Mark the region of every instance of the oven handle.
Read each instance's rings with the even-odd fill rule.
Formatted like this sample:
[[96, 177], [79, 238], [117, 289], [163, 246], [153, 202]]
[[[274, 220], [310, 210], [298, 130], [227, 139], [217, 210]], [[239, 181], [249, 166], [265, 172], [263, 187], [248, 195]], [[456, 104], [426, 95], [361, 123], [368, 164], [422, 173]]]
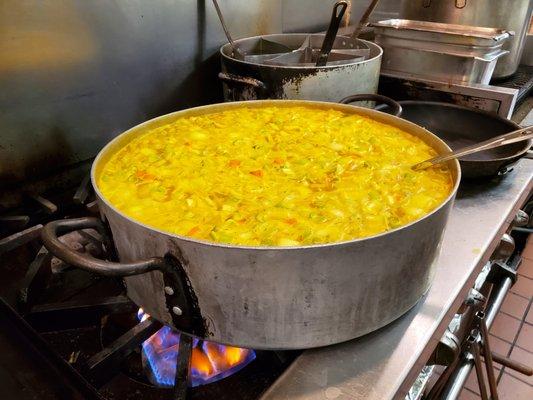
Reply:
[[122, 277], [137, 275], [156, 270], [164, 270], [168, 267], [163, 258], [154, 257], [141, 261], [126, 263], [120, 263], [97, 259], [91, 256], [77, 252], [71, 249], [59, 240], [58, 235], [78, 230], [87, 229], [94, 229], [104, 236], [106, 236], [106, 231], [104, 225], [98, 218], [92, 217], [85, 217], [83, 218], [58, 220], [50, 222], [43, 227], [41, 235], [44, 245], [50, 253], [67, 263], [84, 270], [105, 276]]
[[403, 111], [402, 107], [399, 103], [392, 99], [386, 96], [377, 94], [353, 94], [355, 95], [348, 96], [339, 101], [339, 103], [344, 104], [349, 104], [353, 102], [360, 101], [374, 101], [378, 104], [383, 103], [387, 105], [391, 108], [391, 114], [397, 117], [400, 117]]

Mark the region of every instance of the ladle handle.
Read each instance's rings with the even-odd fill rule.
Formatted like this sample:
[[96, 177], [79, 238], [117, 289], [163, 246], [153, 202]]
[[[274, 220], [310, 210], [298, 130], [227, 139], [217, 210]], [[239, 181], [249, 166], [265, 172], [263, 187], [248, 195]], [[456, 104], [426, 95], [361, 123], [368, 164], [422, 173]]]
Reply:
[[347, 1], [341, 0], [335, 3], [333, 9], [329, 26], [327, 32], [323, 41], [319, 56], [316, 63], [316, 67], [326, 66], [329, 55], [333, 47], [338, 30], [343, 17], [348, 5]]
[[215, 8], [223, 29], [226, 36], [232, 48], [233, 54], [236, 57], [243, 59], [245, 57], [244, 56], [240, 50], [236, 45], [226, 25], [222, 12], [220, 8], [217, 0], [212, 0], [213, 4]]
[[414, 165], [411, 169], [418, 170], [425, 169], [433, 165], [441, 163], [468, 155], [487, 150], [510, 144], [531, 139], [533, 136], [533, 130], [531, 126], [529, 127], [523, 128], [485, 141], [453, 151], [447, 154], [439, 156], [426, 160]]
[[122, 277], [137, 275], [156, 270], [164, 270], [168, 266], [163, 258], [154, 257], [141, 261], [126, 263], [120, 263], [97, 259], [93, 257], [73, 250], [59, 240], [58, 235], [78, 230], [87, 229], [95, 229], [101, 234], [105, 236], [105, 228], [103, 224], [99, 219], [92, 217], [86, 217], [82, 218], [58, 220], [50, 222], [44, 226], [41, 235], [44, 245], [54, 256], [65, 262], [81, 269], [101, 275], [107, 276]]
[[372, 0], [368, 7], [361, 18], [356, 28], [352, 34], [351, 39], [355, 41], [359, 36], [362, 30], [368, 23], [370, 16], [376, 7], [379, 1], [380, 0]]

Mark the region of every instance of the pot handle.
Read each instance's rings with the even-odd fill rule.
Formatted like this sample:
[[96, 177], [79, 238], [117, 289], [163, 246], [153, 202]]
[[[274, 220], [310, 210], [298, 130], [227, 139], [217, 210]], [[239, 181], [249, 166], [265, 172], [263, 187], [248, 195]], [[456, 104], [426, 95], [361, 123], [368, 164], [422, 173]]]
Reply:
[[119, 277], [123, 277], [142, 274], [154, 270], [163, 270], [166, 266], [164, 259], [155, 257], [142, 261], [127, 263], [119, 263], [102, 260], [74, 251], [64, 244], [58, 238], [58, 234], [91, 228], [96, 230], [101, 234], [105, 236], [105, 228], [103, 224], [98, 218], [90, 217], [82, 218], [58, 220], [50, 222], [43, 227], [41, 235], [44, 245], [52, 254], [67, 263], [84, 270], [106, 276]]
[[267, 89], [265, 84], [261, 81], [257, 79], [249, 77], [244, 77], [239, 75], [223, 72], [219, 72], [218, 76], [220, 80], [226, 83], [233, 84], [239, 84], [244, 85], [251, 86], [257, 89], [263, 90]]
[[353, 102], [360, 101], [374, 101], [378, 103], [383, 103], [387, 105], [391, 108], [390, 114], [395, 116], [400, 117], [402, 113], [402, 107], [399, 103], [392, 99], [386, 96], [377, 94], [357, 94], [349, 96], [342, 99], [339, 103], [344, 104], [349, 104]]

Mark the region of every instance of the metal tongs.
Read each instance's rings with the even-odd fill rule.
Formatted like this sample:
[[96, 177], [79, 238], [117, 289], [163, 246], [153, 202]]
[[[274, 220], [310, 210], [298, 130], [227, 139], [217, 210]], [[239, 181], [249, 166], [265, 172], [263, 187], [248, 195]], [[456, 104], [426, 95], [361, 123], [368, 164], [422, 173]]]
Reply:
[[418, 163], [412, 166], [412, 170], [421, 170], [426, 169], [434, 165], [475, 153], [526, 140], [533, 138], [533, 127], [529, 126], [485, 141], [453, 151], [447, 154], [438, 156]]

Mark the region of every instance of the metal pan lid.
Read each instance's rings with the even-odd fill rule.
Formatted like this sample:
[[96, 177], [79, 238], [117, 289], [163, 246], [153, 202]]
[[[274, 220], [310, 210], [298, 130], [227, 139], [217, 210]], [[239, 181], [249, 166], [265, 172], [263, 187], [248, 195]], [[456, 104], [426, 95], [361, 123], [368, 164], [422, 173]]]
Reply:
[[514, 35], [514, 32], [503, 29], [497, 28], [481, 27], [465, 25], [452, 24], [432, 22], [401, 19], [388, 19], [369, 24], [371, 26], [377, 28], [388, 28], [400, 30], [410, 30], [444, 34], [450, 35], [474, 37], [475, 38], [490, 39], [495, 41], [499, 41], [507, 39], [510, 36]]

